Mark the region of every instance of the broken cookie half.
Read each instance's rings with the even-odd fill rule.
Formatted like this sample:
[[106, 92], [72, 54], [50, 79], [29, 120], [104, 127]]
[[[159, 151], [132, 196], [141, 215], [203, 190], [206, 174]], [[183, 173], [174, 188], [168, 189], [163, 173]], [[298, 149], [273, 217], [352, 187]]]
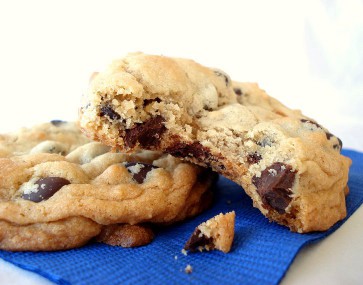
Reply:
[[253, 200], [253, 204], [270, 220], [289, 227], [291, 231], [302, 233], [327, 230], [337, 222], [346, 217], [346, 208], [345, 195], [348, 191], [347, 184], [351, 160], [341, 154], [342, 141], [313, 119], [306, 116], [297, 110], [290, 109], [253, 83], [232, 81], [224, 72], [201, 65], [191, 60], [136, 53], [116, 60], [94, 78], [85, 92], [80, 110], [80, 125], [84, 133], [93, 140], [99, 141], [117, 150], [129, 153], [144, 149], [166, 153], [192, 163], [209, 168], [240, 185]]
[[185, 250], [195, 251], [198, 250], [200, 251], [207, 250], [207, 251], [216, 249], [228, 254], [230, 250], [233, 242], [234, 236], [235, 212], [233, 211], [226, 214], [221, 213], [206, 221], [199, 225], [195, 230], [190, 238], [187, 242], [184, 247]]

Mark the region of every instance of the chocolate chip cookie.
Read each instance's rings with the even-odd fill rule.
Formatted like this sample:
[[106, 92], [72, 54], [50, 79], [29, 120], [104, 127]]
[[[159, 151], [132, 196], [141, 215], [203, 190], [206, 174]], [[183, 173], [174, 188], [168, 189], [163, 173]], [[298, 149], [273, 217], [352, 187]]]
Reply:
[[207, 250], [207, 251], [216, 249], [228, 254], [230, 250], [233, 242], [234, 236], [235, 212], [233, 211], [225, 214], [221, 213], [215, 216], [203, 223], [198, 226], [195, 230], [190, 238], [187, 242], [184, 247], [185, 250], [195, 251], [199, 250], [200, 251]]
[[203, 166], [209, 167], [241, 185], [262, 213], [271, 220], [287, 226], [293, 231], [301, 232], [320, 231], [326, 230], [346, 215], [345, 195], [347, 191], [348, 170], [351, 163], [350, 159], [340, 154], [343, 142], [314, 120], [303, 115], [300, 111], [292, 110], [268, 95], [255, 84], [233, 82], [227, 74], [220, 70], [206, 67], [191, 60], [134, 53], [115, 61], [104, 71], [94, 77], [84, 97], [80, 113], [80, 123], [83, 130], [89, 137], [121, 150], [132, 151], [139, 149], [146, 149], [162, 151]]
[[17, 133], [3, 135], [0, 144], [3, 151], [0, 160], [0, 248], [8, 250], [59, 250], [81, 246], [101, 233], [98, 241], [124, 246], [136, 246], [151, 242], [153, 235], [144, 227], [144, 223], [169, 224], [196, 215], [209, 206], [211, 201], [211, 187], [216, 179], [216, 174], [204, 168], [184, 162], [167, 154], [153, 151], [142, 151], [131, 154], [110, 151], [110, 148], [98, 142], [91, 142], [81, 134], [77, 124], [64, 122], [55, 124], [51, 122], [28, 129], [24, 129]]

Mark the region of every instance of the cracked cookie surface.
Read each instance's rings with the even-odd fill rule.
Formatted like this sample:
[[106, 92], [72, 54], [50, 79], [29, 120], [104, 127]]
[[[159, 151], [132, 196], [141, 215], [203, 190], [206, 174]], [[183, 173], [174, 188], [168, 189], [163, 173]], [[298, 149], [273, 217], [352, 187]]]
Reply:
[[289, 227], [292, 231], [305, 232], [326, 230], [346, 216], [345, 195], [347, 191], [348, 172], [351, 160], [340, 154], [342, 141], [314, 120], [305, 116], [299, 110], [291, 110], [259, 88], [257, 84], [233, 82], [226, 73], [220, 70], [205, 67], [191, 60], [134, 53], [115, 61], [104, 71], [94, 77], [84, 97], [80, 113], [80, 123], [83, 130], [89, 137], [121, 150], [132, 151], [139, 149], [148, 149], [162, 151], [203, 166], [212, 167], [215, 171], [240, 184], [263, 214], [272, 220]]
[[[211, 187], [216, 179], [216, 174], [204, 168], [184, 162], [167, 154], [153, 151], [142, 151], [132, 154], [113, 152], [106, 146], [98, 142], [92, 142], [85, 138], [75, 123], [64, 122], [56, 126], [51, 123], [47, 123], [28, 129], [23, 129], [18, 133], [3, 135], [1, 144], [4, 151], [0, 161], [0, 248], [10, 250], [59, 250], [80, 246], [101, 233], [106, 233], [113, 238], [101, 239], [105, 243], [133, 246], [144, 244], [152, 240], [151, 234], [140, 227], [131, 227], [143, 223], [168, 224], [186, 219], [199, 213], [211, 204]], [[16, 146], [17, 141], [22, 145]]]

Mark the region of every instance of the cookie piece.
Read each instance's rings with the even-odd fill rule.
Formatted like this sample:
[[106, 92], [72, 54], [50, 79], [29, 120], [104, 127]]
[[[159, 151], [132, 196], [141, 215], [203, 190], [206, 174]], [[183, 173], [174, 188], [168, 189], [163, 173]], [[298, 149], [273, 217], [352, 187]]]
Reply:
[[262, 213], [271, 220], [287, 226], [294, 232], [324, 231], [346, 216], [345, 195], [347, 188], [348, 172], [351, 161], [340, 154], [342, 142], [314, 120], [305, 116], [299, 111], [291, 110], [268, 95], [255, 84], [232, 82], [228, 75], [221, 71], [202, 66], [190, 60], [148, 55], [137, 53], [115, 61], [104, 71], [95, 76], [83, 100], [83, 105], [80, 110], [80, 123], [83, 130], [89, 137], [121, 150], [134, 151], [141, 148], [162, 151], [203, 166], [211, 167], [216, 171], [241, 185]]
[[221, 213], [217, 215], [205, 222], [199, 225], [195, 230], [190, 238], [187, 242], [184, 247], [185, 250], [195, 251], [198, 250], [200, 251], [207, 250], [207, 251], [216, 249], [228, 254], [230, 250], [233, 242], [234, 236], [235, 212], [233, 211], [225, 214]]
[[[97, 142], [90, 142], [86, 139], [79, 139], [82, 135], [76, 124], [66, 122], [67, 126], [58, 130], [59, 142], [52, 136], [52, 141], [60, 144], [65, 151], [58, 153], [48, 152], [48, 148], [38, 147], [44, 143], [39, 139], [37, 145], [29, 140], [29, 145], [22, 142], [22, 146], [13, 146], [12, 150], [5, 141], [7, 151], [0, 161], [0, 248], [8, 250], [59, 250], [80, 246], [101, 233], [105, 226], [117, 224], [128, 224], [133, 225], [144, 223], [170, 224], [198, 214], [210, 205], [212, 196], [211, 187], [216, 180], [216, 174], [204, 168], [184, 162], [169, 155], [151, 151], [142, 151], [132, 154], [113, 152], [109, 148]], [[134, 226], [123, 226], [123, 245], [128, 238], [134, 240], [129, 246], [141, 243], [135, 235]], [[43, 130], [52, 129], [51, 122], [34, 128]], [[38, 138], [34, 130], [22, 130], [23, 133], [33, 133]], [[68, 135], [73, 142], [67, 144]], [[21, 155], [15, 155], [21, 147]], [[73, 135], [67, 133], [70, 128]], [[2, 137], [10, 138], [11, 134]], [[46, 134], [47, 139], [52, 134]]]
[[154, 239], [154, 234], [150, 226], [144, 225], [115, 224], [115, 225], [104, 226], [101, 232], [96, 239], [99, 242], [105, 243], [109, 245], [115, 246], [128, 247], [134, 247], [143, 246], [149, 244]]

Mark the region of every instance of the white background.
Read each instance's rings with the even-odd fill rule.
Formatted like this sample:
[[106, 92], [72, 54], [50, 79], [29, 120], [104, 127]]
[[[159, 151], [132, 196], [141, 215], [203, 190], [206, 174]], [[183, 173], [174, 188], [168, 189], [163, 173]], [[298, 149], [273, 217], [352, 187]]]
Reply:
[[207, 1], [163, 1], [159, 0], [147, 1], [1, 1], [0, 8], [0, 116], [0, 128], [3, 133], [16, 127], [58, 118], [71, 120], [76, 118], [80, 97], [91, 73], [102, 68], [113, 59], [134, 51], [191, 58], [207, 66], [218, 67], [229, 73], [233, 79], [241, 81], [255, 81], [270, 94], [292, 108], [298, 108], [342, 138], [345, 146], [363, 149], [363, 143], [353, 139], [359, 125], [363, 120], [363, 4], [361, 0], [341, 1]]
[[[147, 1], [0, 1], [0, 134], [20, 127], [54, 119], [76, 120], [80, 97], [91, 73], [102, 68], [113, 59], [135, 51], [172, 56], [191, 58], [205, 65], [222, 69], [237, 81], [255, 81], [271, 95], [277, 98], [289, 107], [301, 109], [306, 115], [315, 119], [343, 140], [344, 147], [363, 150], [363, 41], [363, 0], [342, 1], [193, 1], [189, 0], [177, 1], [155, 0]], [[0, 262], [0, 281], [5, 278], [1, 267], [5, 264]], [[358, 255], [359, 261], [363, 265], [363, 257]]]

